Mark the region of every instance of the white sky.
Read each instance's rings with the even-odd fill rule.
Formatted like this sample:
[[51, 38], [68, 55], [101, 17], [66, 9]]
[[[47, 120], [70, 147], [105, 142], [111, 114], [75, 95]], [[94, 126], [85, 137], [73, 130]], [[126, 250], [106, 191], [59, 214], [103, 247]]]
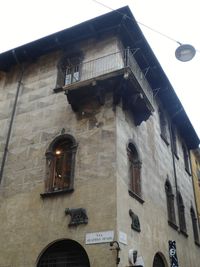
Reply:
[[[74, 25], [110, 11], [109, 9], [98, 4], [91, 0], [8, 0], [0, 0], [0, 53], [26, 43]], [[199, 0], [103, 0], [98, 0], [102, 3], [114, 9], [127, 5], [129, 5], [136, 20], [182, 43], [188, 43], [194, 46], [198, 50], [200, 50], [200, 36], [199, 32], [200, 18], [199, 12], [200, 6]], [[175, 59], [174, 52], [178, 44], [140, 25], [143, 32], [175, 90], [183, 105], [198, 135], [200, 136], [200, 52], [198, 52], [193, 60], [189, 62], [183, 63]]]

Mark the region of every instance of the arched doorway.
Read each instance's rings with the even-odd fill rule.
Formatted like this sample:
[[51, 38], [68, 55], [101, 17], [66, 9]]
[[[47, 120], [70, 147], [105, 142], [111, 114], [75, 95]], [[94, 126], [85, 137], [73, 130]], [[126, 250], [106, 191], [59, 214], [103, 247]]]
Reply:
[[153, 267], [166, 267], [166, 265], [163, 259], [163, 258], [160, 253], [156, 253], [154, 257], [153, 263]]
[[69, 267], [67, 266], [74, 267], [90, 267], [89, 260], [86, 252], [82, 246], [78, 243], [76, 241], [70, 240], [61, 240], [54, 243], [47, 248], [41, 255], [38, 262], [37, 267]]

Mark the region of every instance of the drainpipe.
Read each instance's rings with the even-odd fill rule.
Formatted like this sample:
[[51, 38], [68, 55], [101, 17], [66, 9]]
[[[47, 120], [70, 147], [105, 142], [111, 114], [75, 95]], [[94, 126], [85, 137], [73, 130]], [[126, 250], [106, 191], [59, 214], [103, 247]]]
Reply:
[[1, 165], [0, 170], [0, 183], [1, 183], [3, 176], [4, 169], [5, 163], [7, 156], [9, 143], [12, 129], [14, 118], [16, 111], [17, 104], [19, 93], [21, 87], [24, 71], [24, 67], [20, 64], [16, 55], [15, 50], [12, 51], [12, 52], [16, 62], [19, 65], [20, 69], [20, 73], [18, 82], [16, 91], [14, 103], [11, 115], [8, 131], [7, 135], [6, 142], [4, 149]]

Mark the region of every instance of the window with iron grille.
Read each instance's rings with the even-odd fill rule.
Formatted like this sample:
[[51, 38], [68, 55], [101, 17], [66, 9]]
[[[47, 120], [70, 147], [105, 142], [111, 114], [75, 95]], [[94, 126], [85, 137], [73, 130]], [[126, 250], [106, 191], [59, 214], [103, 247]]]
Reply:
[[140, 201], [142, 196], [141, 183], [141, 169], [142, 165], [136, 146], [131, 142], [129, 142], [127, 147], [129, 163], [129, 180], [130, 178], [129, 185], [129, 194], [131, 195]]
[[37, 265], [37, 267], [90, 267], [89, 259], [86, 252], [82, 246], [78, 243], [76, 241], [70, 240], [62, 240], [56, 242], [49, 247], [44, 252], [41, 256]]
[[67, 134], [63, 134], [54, 139], [46, 152], [46, 172], [45, 189], [45, 193], [54, 193], [63, 191], [68, 192], [73, 191], [74, 178], [75, 156], [77, 148], [77, 144], [73, 136]]

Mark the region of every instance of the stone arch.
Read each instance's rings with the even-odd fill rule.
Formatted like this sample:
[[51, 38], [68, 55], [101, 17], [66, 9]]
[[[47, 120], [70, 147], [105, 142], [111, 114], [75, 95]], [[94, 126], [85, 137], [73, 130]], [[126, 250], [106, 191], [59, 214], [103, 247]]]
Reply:
[[138, 148], [137, 147], [135, 143], [131, 140], [130, 139], [127, 145], [127, 151], [129, 162], [129, 194], [136, 198], [136, 199], [140, 200], [142, 196], [141, 175], [142, 164], [141, 159]]
[[46, 152], [46, 153], [51, 152], [53, 151], [57, 143], [61, 141], [62, 140], [69, 139], [74, 147], [77, 147], [78, 143], [77, 145], [77, 142], [73, 136], [69, 134], [64, 134], [60, 135], [55, 138], [54, 139], [50, 144]]
[[167, 177], [165, 184], [165, 190], [167, 203], [168, 217], [168, 223], [172, 226], [176, 228], [177, 228], [176, 225], [176, 220], [174, 204], [174, 196], [171, 184], [168, 178]]
[[46, 195], [54, 193], [65, 192], [73, 192], [74, 181], [75, 161], [75, 157], [77, 149], [78, 144], [73, 136], [69, 134], [61, 134], [54, 139], [50, 144], [45, 154], [46, 160], [46, 168], [45, 189], [45, 193], [42, 195]]
[[168, 267], [167, 261], [166, 261], [165, 257], [162, 252], [157, 252], [154, 257], [153, 261], [153, 265], [151, 266], [156, 267]]
[[63, 267], [67, 265], [73, 264], [77, 267], [90, 267], [89, 259], [87, 254], [84, 248], [76, 241], [69, 239], [61, 239], [53, 242], [48, 245], [43, 249], [38, 258], [36, 263], [36, 267]]
[[135, 151], [137, 155], [138, 159], [138, 160], [141, 164], [142, 162], [140, 151], [137, 145], [134, 141], [133, 139], [129, 139], [127, 145], [127, 150], [128, 152], [131, 147], [134, 148]]

